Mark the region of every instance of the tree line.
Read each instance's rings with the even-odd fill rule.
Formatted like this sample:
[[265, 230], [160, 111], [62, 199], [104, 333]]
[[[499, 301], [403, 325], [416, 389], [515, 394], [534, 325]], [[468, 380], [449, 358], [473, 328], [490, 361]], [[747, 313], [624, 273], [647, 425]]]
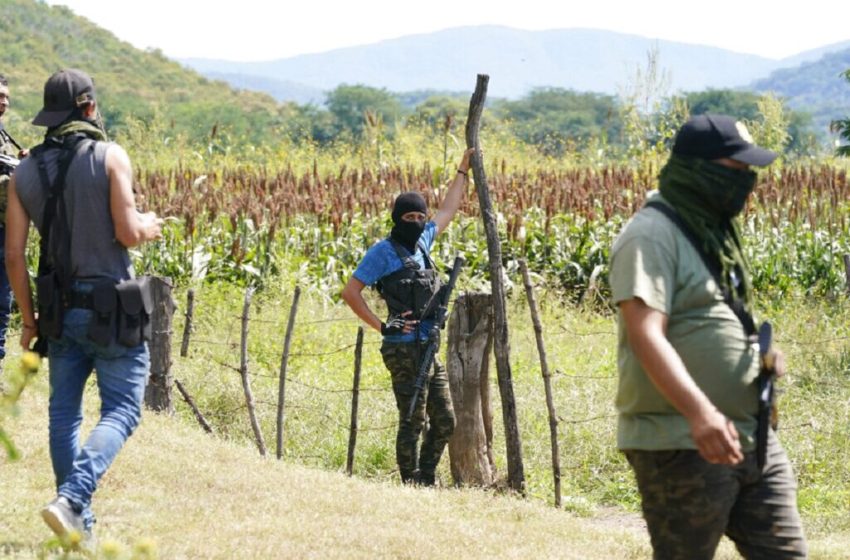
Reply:
[[[400, 94], [369, 86], [344, 84], [329, 92], [324, 106], [287, 104], [289, 115], [282, 124], [282, 132], [293, 140], [308, 140], [323, 144], [339, 140], [360, 141], [376, 136], [392, 139], [399, 129], [412, 126], [429, 128], [436, 134], [454, 134], [464, 125], [468, 102], [467, 95], [438, 92], [419, 92]], [[631, 140], [624, 122], [630, 107], [629, 101], [617, 96], [555, 88], [539, 88], [516, 100], [498, 99], [491, 102], [485, 115], [484, 127], [502, 127], [522, 142], [535, 146], [544, 154], [557, 157], [570, 150], [583, 149], [600, 142], [626, 149]], [[648, 112], [637, 111], [647, 130], [660, 128], [661, 122], [683, 106], [689, 114], [726, 113], [753, 122], [764, 122], [766, 117], [759, 106], [764, 96], [748, 91], [720, 89], [680, 94], [662, 99]], [[810, 129], [810, 116], [803, 112], [790, 110], [779, 101], [779, 117], [788, 135], [781, 151], [810, 156], [824, 148], [823, 138]]]

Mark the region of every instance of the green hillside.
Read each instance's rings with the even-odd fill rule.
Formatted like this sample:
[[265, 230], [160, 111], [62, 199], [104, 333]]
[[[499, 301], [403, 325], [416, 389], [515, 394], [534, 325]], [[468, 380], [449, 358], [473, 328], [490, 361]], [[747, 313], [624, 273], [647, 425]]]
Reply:
[[37, 138], [41, 131], [27, 125], [40, 107], [43, 84], [50, 74], [63, 67], [74, 67], [86, 71], [94, 78], [102, 111], [111, 132], [126, 126], [133, 118], [147, 123], [156, 115], [170, 127], [169, 134], [185, 134], [191, 139], [208, 138], [217, 123], [217, 133], [254, 142], [266, 136], [284, 119], [287, 108], [265, 94], [235, 90], [224, 82], [212, 81], [163, 56], [160, 52], [139, 50], [62, 6], [52, 6], [33, 0], [0, 0], [2, 15], [0, 22], [0, 71], [9, 80], [12, 93], [12, 105], [7, 126], [13, 133], [27, 140]]
[[814, 125], [824, 134], [831, 120], [846, 118], [850, 104], [850, 84], [841, 76], [850, 66], [850, 48], [843, 51], [827, 54], [815, 62], [801, 64], [799, 67], [777, 70], [764, 79], [753, 83], [753, 89], [760, 92], [773, 92], [787, 100], [788, 106], [796, 110], [805, 111], [812, 115]]
[[[233, 162], [267, 165], [308, 165], [317, 158], [314, 147], [326, 148], [337, 140], [342, 155], [355, 154], [358, 162], [371, 152], [399, 161], [406, 158], [380, 145], [386, 139], [396, 139], [402, 131], [411, 131], [412, 153], [421, 154], [422, 136], [437, 138], [444, 147], [448, 138], [460, 138], [467, 94], [445, 96], [432, 91], [403, 94], [358, 84], [369, 82], [364, 73], [326, 93], [328, 111], [315, 104], [320, 89], [304, 90], [311, 104], [280, 103], [268, 94], [234, 88], [226, 82], [208, 79], [153, 50], [141, 51], [64, 7], [33, 0], [0, 0], [0, 42], [0, 72], [9, 78], [13, 104], [4, 124], [23, 143], [33, 145], [44, 131], [28, 124], [41, 105], [42, 86], [49, 75], [62, 67], [77, 67], [92, 75], [97, 86], [100, 104], [109, 132], [126, 146], [140, 168], [181, 165], [192, 158], [209, 163], [209, 155], [225, 154]], [[483, 126], [491, 132], [504, 131], [503, 143], [528, 147], [544, 156], [557, 158], [585, 151], [594, 162], [603, 149], [607, 158], [628, 157], [631, 147], [661, 142], [665, 115], [648, 116], [642, 127], [625, 127], [630, 102], [613, 96], [548, 87], [530, 90], [523, 98], [508, 102], [493, 97]], [[850, 66], [850, 50], [824, 56], [819, 62], [777, 73], [759, 84], [761, 90], [772, 90], [789, 99], [789, 107], [814, 113], [822, 138], [830, 119], [843, 118], [850, 98], [850, 88], [837, 74]], [[378, 124], [365, 131], [365, 112], [380, 116]], [[521, 75], [502, 70], [501, 80], [522, 82]], [[263, 88], [267, 81], [239, 82], [247, 87]], [[791, 123], [805, 123], [803, 116], [792, 116]], [[461, 82], [471, 85], [472, 71]], [[395, 72], [382, 67], [383, 75]], [[304, 149], [293, 154], [293, 145]], [[443, 163], [443, 149], [436, 157]]]

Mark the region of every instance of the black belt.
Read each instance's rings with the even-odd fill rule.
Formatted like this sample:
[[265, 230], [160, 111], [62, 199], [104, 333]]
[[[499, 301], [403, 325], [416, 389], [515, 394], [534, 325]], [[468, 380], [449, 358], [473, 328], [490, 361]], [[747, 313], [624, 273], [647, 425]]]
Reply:
[[64, 301], [64, 307], [68, 308], [93, 309], [93, 294], [90, 292], [70, 291], [65, 294]]

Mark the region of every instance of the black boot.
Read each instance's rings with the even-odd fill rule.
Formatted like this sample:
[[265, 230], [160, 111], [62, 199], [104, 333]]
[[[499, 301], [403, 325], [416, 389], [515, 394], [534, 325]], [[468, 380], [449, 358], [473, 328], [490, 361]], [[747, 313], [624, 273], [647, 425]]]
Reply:
[[403, 485], [404, 484], [414, 485], [419, 483], [420, 474], [418, 470], [411, 472], [401, 471], [400, 470], [400, 474]]
[[430, 472], [420, 471], [418, 479], [418, 485], [425, 487], [431, 487], [435, 486], [435, 472]]

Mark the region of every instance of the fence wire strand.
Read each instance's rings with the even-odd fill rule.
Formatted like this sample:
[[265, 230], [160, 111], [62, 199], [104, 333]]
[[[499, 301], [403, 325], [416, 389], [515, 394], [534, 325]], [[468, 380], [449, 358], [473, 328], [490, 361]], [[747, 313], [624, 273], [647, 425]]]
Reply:
[[[781, 336], [776, 338], [777, 345], [798, 348], [794, 355], [806, 357], [828, 354], [843, 356], [846, 350], [839, 345], [850, 340], [850, 336], [836, 336], [819, 340], [799, 340]], [[328, 407], [309, 405], [302, 394], [302, 401], [288, 400], [285, 405], [287, 410], [294, 413], [287, 421], [293, 421], [304, 413], [323, 419], [326, 426], [348, 433], [351, 428], [348, 415], [343, 418], [330, 413]], [[815, 374], [795, 375], [793, 371], [788, 371], [785, 383], [780, 386], [779, 399], [789, 392], [807, 390], [802, 385], [810, 384], [827, 385], [843, 389], [850, 387], [850, 377], [825, 379]], [[191, 337], [191, 345], [195, 348], [239, 349], [241, 336], [238, 325], [242, 320], [242, 314], [227, 316], [235, 321], [222, 341]], [[302, 379], [290, 372], [285, 381], [313, 392], [330, 395], [353, 395], [353, 387], [327, 387]], [[552, 339], [561, 340], [565, 336], [581, 339], [593, 337], [616, 337], [616, 329], [583, 331], [561, 326], [551, 331]], [[289, 361], [303, 359], [328, 357], [354, 351], [354, 343], [314, 352], [301, 351], [288, 354]], [[584, 380], [604, 382], [618, 381], [619, 375], [592, 375], [572, 374], [560, 369], [554, 369], [550, 377], [575, 381]], [[565, 426], [610, 421], [618, 416], [613, 412], [580, 418], [568, 418], [562, 415], [556, 415], [558, 423]], [[784, 423], [780, 429], [790, 432], [810, 431], [826, 435], [833, 435], [832, 431], [822, 429], [810, 420], [793, 424]], [[297, 321], [297, 326], [337, 323], [360, 323], [358, 317], [328, 317]], [[358, 433], [377, 433], [397, 430], [397, 423], [364, 427], [360, 418], [356, 429]], [[203, 324], [216, 324], [216, 315], [199, 316], [199, 307], [196, 301], [194, 324], [191, 335], [201, 329]], [[247, 404], [241, 404], [209, 414], [210, 418], [226, 418], [247, 409]], [[204, 356], [211, 362], [229, 371], [241, 373], [241, 369], [213, 356], [215, 352], [202, 350]], [[392, 392], [391, 386], [371, 385], [358, 388], [359, 393], [387, 394]], [[251, 317], [250, 322], [270, 326], [281, 331], [286, 327], [285, 321]], [[258, 371], [250, 372], [251, 377], [279, 380], [279, 373], [255, 367]], [[305, 461], [313, 460], [321, 462], [327, 460], [325, 455], [297, 454], [298, 459]], [[278, 407], [278, 403], [255, 398], [254, 404], [265, 409]], [[381, 338], [362, 341], [363, 347], [373, 347], [381, 344]], [[533, 333], [522, 332], [522, 339], [533, 340]], [[585, 464], [574, 466], [565, 464], [565, 469], [585, 468]], [[561, 433], [559, 439], [571, 437], [569, 433]]]

